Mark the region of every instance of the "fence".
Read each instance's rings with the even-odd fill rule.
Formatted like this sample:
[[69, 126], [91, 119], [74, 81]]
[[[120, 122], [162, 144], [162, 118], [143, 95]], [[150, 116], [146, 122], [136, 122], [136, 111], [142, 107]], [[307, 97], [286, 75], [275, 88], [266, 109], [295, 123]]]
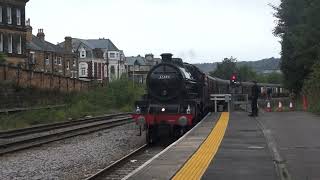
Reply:
[[22, 69], [18, 67], [2, 64], [0, 64], [0, 81], [7, 81], [13, 83], [17, 86], [22, 87], [32, 87], [41, 89], [46, 90], [57, 90], [62, 92], [79, 91], [88, 90], [92, 85], [91, 81], [87, 81], [65, 77], [59, 75], [55, 75], [50, 73], [40, 72], [30, 70]]

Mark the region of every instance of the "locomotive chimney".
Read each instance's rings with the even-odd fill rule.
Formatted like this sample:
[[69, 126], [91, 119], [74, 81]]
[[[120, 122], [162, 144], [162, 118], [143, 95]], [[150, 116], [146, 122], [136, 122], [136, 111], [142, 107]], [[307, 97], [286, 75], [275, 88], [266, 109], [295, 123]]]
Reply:
[[172, 60], [172, 58], [173, 54], [169, 53], [164, 53], [162, 54], [161, 55], [162, 61], [165, 62], [171, 62]]

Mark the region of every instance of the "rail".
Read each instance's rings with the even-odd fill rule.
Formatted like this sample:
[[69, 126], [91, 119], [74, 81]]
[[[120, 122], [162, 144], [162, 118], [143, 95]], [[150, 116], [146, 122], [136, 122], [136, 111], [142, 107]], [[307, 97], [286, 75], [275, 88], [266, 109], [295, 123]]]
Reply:
[[121, 114], [116, 114], [85, 119], [78, 120], [73, 122], [68, 122], [51, 124], [34, 127], [27, 128], [8, 131], [2, 131], [0, 134], [0, 155], [32, 147], [72, 137], [80, 135], [94, 132], [134, 122], [130, 116], [124, 116], [128, 114], [126, 113]]

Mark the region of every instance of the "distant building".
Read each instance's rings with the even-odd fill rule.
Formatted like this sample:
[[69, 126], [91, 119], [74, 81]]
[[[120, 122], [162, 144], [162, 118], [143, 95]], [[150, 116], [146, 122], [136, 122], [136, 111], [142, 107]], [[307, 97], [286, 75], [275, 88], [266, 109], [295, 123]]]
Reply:
[[0, 1], [0, 52], [5, 54], [7, 57], [8, 64], [12, 64], [24, 66], [27, 56], [26, 47], [26, 37], [25, 14], [25, 7], [28, 0], [6, 0], [4, 1]]
[[159, 58], [154, 58], [153, 54], [146, 54], [145, 57], [143, 57], [139, 55], [135, 57], [134, 56], [128, 57], [126, 57], [126, 64], [128, 68], [128, 78], [135, 81], [136, 82], [141, 83], [145, 83], [147, 76], [148, 72], [150, 71], [153, 66], [161, 62], [161, 59]]
[[76, 56], [71, 51], [69, 52], [63, 48], [57, 45], [55, 45], [45, 40], [45, 34], [43, 29], [38, 29], [38, 33], [35, 37], [32, 33], [32, 28], [29, 23], [31, 22], [28, 20], [27, 27], [27, 34], [26, 38], [27, 40], [26, 47], [28, 55], [28, 58], [26, 62], [26, 66], [27, 68], [35, 71], [39, 71], [47, 73], [51, 73], [57, 75], [74, 78], [78, 78], [78, 64]]
[[111, 40], [107, 39], [80, 39], [76, 38], [66, 37], [66, 41], [59, 45], [72, 50], [72, 52], [76, 53], [78, 58], [79, 67], [78, 72], [79, 70], [79, 78], [86, 79], [102, 81], [106, 80], [110, 81], [111, 80], [120, 78], [122, 74], [126, 72], [126, 69], [124, 63], [124, 55], [123, 51], [118, 49], [112, 42]]

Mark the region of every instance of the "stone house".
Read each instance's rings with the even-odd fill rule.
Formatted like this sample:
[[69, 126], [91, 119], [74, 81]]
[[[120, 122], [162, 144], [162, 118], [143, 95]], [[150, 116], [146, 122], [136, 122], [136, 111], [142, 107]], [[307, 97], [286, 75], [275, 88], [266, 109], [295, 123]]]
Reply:
[[26, 39], [27, 41], [26, 46], [28, 57], [26, 65], [27, 69], [48, 73], [51, 73], [56, 75], [60, 75], [65, 77], [78, 78], [78, 64], [76, 56], [71, 51], [67, 51], [66, 49], [59, 46], [51, 43], [45, 40], [45, 34], [43, 29], [38, 29], [38, 32], [36, 36], [32, 34], [32, 28], [28, 23], [27, 28], [27, 34]]
[[154, 58], [154, 55], [152, 54], [146, 54], [145, 57], [139, 55], [137, 56], [126, 57], [126, 63], [128, 71], [128, 78], [138, 83], [145, 83], [147, 76], [148, 72], [150, 71], [153, 66], [161, 62], [161, 59], [159, 58]]
[[92, 80], [96, 80], [102, 82], [120, 78], [122, 74], [126, 73], [126, 69], [124, 63], [124, 55], [123, 51], [118, 49], [112, 42], [111, 40], [107, 39], [83, 39], [73, 38], [69, 37], [70, 41], [66, 41], [60, 44], [60, 46], [66, 46], [71, 48], [73, 52], [77, 54], [78, 60], [79, 66], [78, 64], [79, 78], [81, 79]]
[[0, 3], [0, 52], [6, 55], [7, 63], [11, 64], [25, 66], [25, 59], [27, 58], [26, 45], [26, 36], [25, 13], [25, 7], [28, 0], [1, 0]]

